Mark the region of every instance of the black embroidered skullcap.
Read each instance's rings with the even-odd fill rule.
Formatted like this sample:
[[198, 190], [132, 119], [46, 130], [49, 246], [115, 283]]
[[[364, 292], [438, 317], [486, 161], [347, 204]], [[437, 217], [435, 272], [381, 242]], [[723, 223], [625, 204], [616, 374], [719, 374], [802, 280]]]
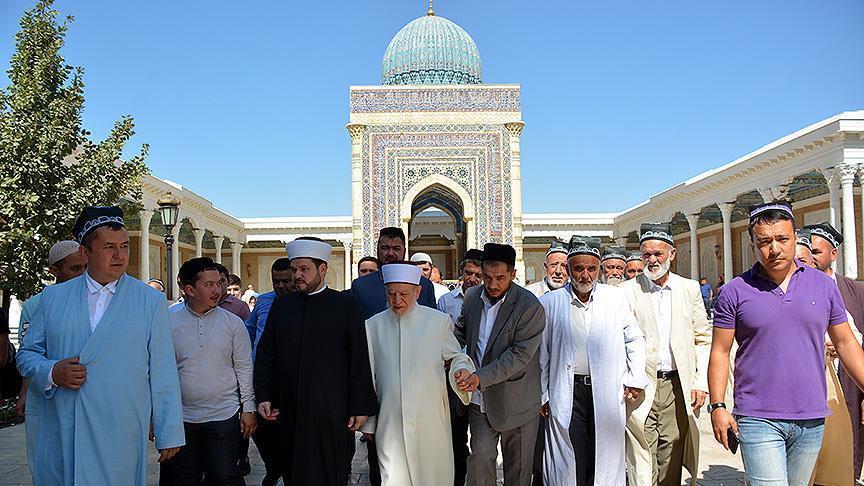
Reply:
[[74, 237], [81, 244], [87, 235], [100, 227], [111, 224], [116, 224], [125, 227], [125, 223], [123, 219], [123, 214], [121, 208], [117, 206], [89, 206], [84, 208], [76, 221], [73, 229]]
[[577, 255], [590, 255], [600, 259], [601, 255], [600, 250], [600, 240], [599, 238], [575, 235], [570, 239], [568, 251], [568, 258]]
[[605, 261], [611, 259], [618, 259], [626, 262], [627, 258], [627, 253], [625, 249], [621, 247], [617, 246], [609, 246], [604, 249], [603, 255], [600, 261]]
[[760, 215], [770, 211], [778, 211], [784, 213], [794, 220], [794, 217], [791, 204], [786, 201], [774, 201], [772, 202], [749, 206], [749, 218], [751, 223]]
[[674, 241], [670, 223], [662, 223], [642, 223], [640, 227], [640, 244], [647, 240], [657, 240], [662, 241], [674, 246]]
[[810, 230], [811, 236], [818, 236], [828, 241], [834, 248], [838, 248], [843, 242], [843, 235], [838, 231], [828, 222], [824, 222], [816, 224], [804, 226], [804, 229]]
[[641, 252], [637, 251], [630, 251], [628, 254], [626, 261], [628, 262], [635, 261], [642, 261]]
[[492, 261], [505, 263], [511, 266], [515, 266], [516, 252], [512, 246], [504, 244], [505, 245], [494, 243], [487, 243], [484, 245], [483, 256], [483, 262]]
[[566, 255], [568, 252], [568, 245], [567, 243], [556, 238], [552, 242], [546, 254], [547, 257], [554, 253], [562, 253]]
[[808, 229], [801, 228], [796, 231], [796, 243], [807, 247], [808, 249], [812, 249], [811, 233], [812, 232]]

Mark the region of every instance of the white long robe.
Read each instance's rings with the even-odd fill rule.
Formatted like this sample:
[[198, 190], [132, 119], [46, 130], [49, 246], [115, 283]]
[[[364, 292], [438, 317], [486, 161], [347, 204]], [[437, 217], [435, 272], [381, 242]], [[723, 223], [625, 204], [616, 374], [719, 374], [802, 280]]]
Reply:
[[[623, 398], [624, 386], [644, 389], [648, 382], [645, 372], [645, 339], [631, 310], [625, 293], [619, 288], [597, 283], [586, 316], [590, 321], [587, 346], [594, 410], [595, 446], [595, 484], [614, 486], [625, 485], [625, 453], [626, 403]], [[571, 309], [573, 297], [568, 283], [564, 288], [544, 294], [540, 299], [546, 311], [547, 321], [540, 349], [541, 383], [544, 403], [549, 402], [550, 413], [547, 423], [543, 464], [544, 485], [552, 486], [572, 486], [576, 484], [576, 468], [574, 450], [570, 440], [569, 427], [572, 413], [574, 382], [574, 348]]]
[[[454, 466], [448, 400], [446, 387], [448, 381], [463, 403], [470, 403], [470, 393], [460, 391], [455, 384], [454, 374], [461, 369], [476, 371], [473, 362], [461, 349], [453, 332], [453, 322], [449, 315], [420, 305], [416, 306], [401, 318], [388, 309], [365, 321], [373, 379], [380, 406], [379, 416], [370, 418], [360, 430], [369, 433], [374, 433], [383, 486], [427, 486], [453, 484]], [[452, 359], [448, 378], [444, 363]]]

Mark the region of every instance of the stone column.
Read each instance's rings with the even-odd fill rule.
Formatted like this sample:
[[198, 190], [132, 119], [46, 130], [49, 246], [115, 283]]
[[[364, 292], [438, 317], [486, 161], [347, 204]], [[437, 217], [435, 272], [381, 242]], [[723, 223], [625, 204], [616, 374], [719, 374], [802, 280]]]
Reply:
[[[352, 140], [351, 158], [352, 176], [352, 235], [353, 243], [352, 247], [362, 249], [363, 234], [362, 221], [363, 208], [362, 189], [362, 145], [363, 135], [366, 130], [366, 125], [349, 123], [346, 127]], [[368, 252], [372, 252], [373, 248], [365, 249]]]
[[[174, 227], [171, 232], [173, 236], [174, 240], [171, 251], [172, 263], [172, 268], [168, 269], [168, 277], [172, 283], [173, 295], [169, 297], [171, 301], [176, 301], [180, 295], [179, 290], [179, 283], [177, 282], [177, 278], [181, 264], [180, 259], [179, 244], [180, 246], [179, 236], [181, 225], [179, 222]], [[178, 218], [178, 221], [182, 221], [182, 218]]]
[[150, 278], [150, 251], [149, 228], [149, 224], [153, 214], [154, 209], [146, 207], [143, 210], [139, 211], [139, 217], [141, 221], [141, 232], [139, 248], [140, 268], [139, 276], [140, 280], [147, 282]]
[[504, 124], [509, 133], [511, 161], [511, 189], [513, 226], [512, 233], [513, 241], [513, 245], [516, 250], [517, 270], [517, 278], [519, 282], [525, 283], [525, 267], [523, 257], [523, 232], [522, 209], [521, 174], [521, 158], [520, 137], [525, 124], [523, 121], [517, 121]]
[[214, 234], [215, 254], [214, 262], [222, 264], [222, 247], [225, 237], [223, 236], [215, 236]]
[[[840, 171], [836, 168], [822, 170], [829, 193], [828, 222], [835, 228], [840, 229], [841, 225], [840, 216], [841, 212], [840, 193]], [[843, 252], [838, 252], [836, 260], [832, 265], [835, 272], [842, 274], [843, 266]]]
[[723, 269], [724, 282], [729, 283], [734, 276], [733, 265], [732, 245], [731, 226], [731, 219], [734, 202], [722, 202], [717, 204], [721, 211], [723, 222], [723, 260], [724, 264]]
[[193, 228], [192, 231], [195, 239], [196, 251], [196, 257], [199, 258], [203, 256], [203, 239], [206, 231], [203, 229]]
[[697, 281], [700, 277], [700, 272], [699, 267], [700, 259], [698, 235], [698, 225], [699, 213], [694, 214], [685, 214], [690, 230], [690, 278]]
[[844, 236], [843, 249], [844, 260], [843, 265], [843, 275], [848, 278], [857, 279], [857, 263], [856, 230], [853, 193], [853, 185], [858, 168], [857, 165], [848, 164], [844, 164], [840, 166], [841, 177], [842, 209], [842, 232]]
[[236, 275], [240, 276], [243, 273], [240, 271], [241, 261], [241, 251], [243, 247], [243, 244], [238, 242], [231, 242], [232, 258], [232, 267], [231, 272]]
[[344, 251], [344, 284], [343, 288], [346, 289], [350, 288], [353, 278], [353, 264], [351, 256], [353, 244], [353, 241], [349, 239], [341, 240]]
[[404, 233], [406, 238], [405, 245], [405, 256], [406, 260], [410, 258], [409, 248], [410, 232], [410, 215], [403, 215], [401, 227]]

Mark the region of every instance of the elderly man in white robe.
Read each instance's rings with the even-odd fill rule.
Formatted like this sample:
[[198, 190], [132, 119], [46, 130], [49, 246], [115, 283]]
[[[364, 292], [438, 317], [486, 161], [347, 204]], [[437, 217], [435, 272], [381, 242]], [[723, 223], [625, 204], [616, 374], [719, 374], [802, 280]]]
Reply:
[[645, 374], [646, 346], [644, 337], [623, 290], [598, 282], [600, 267], [600, 241], [596, 238], [574, 236], [571, 240], [568, 255], [569, 282], [564, 288], [545, 294], [540, 300], [546, 311], [547, 321], [540, 350], [541, 382], [543, 395], [541, 413], [548, 418], [543, 465], [544, 485], [551, 486], [624, 485], [626, 480], [625, 434], [627, 407], [637, 399], [649, 382]]
[[454, 464], [447, 393], [447, 382], [464, 404], [470, 403], [471, 392], [460, 391], [455, 380], [466, 378], [476, 370], [471, 359], [461, 350], [453, 331], [454, 323], [449, 315], [417, 304], [420, 293], [421, 269], [413, 264], [400, 262], [383, 265], [382, 270], [389, 308], [367, 320], [366, 327], [373, 381], [380, 406], [379, 416], [370, 418], [361, 429], [368, 439], [374, 440], [381, 468], [382, 486], [403, 486], [452, 485], [454, 480]]

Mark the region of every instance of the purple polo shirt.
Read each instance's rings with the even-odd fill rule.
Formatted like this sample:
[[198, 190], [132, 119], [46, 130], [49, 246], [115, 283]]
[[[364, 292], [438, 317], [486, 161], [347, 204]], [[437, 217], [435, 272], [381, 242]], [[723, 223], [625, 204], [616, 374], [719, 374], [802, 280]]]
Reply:
[[723, 286], [714, 308], [714, 327], [734, 330], [739, 349], [736, 354], [734, 376], [734, 413], [738, 415], [781, 420], [802, 420], [822, 418], [830, 415], [826, 402], [825, 359], [825, 334], [829, 326], [841, 324], [847, 321], [846, 311], [837, 286], [832, 279], [817, 269], [804, 266], [795, 260], [797, 268], [790, 280], [786, 294], [775, 284], [759, 274], [759, 264]]

